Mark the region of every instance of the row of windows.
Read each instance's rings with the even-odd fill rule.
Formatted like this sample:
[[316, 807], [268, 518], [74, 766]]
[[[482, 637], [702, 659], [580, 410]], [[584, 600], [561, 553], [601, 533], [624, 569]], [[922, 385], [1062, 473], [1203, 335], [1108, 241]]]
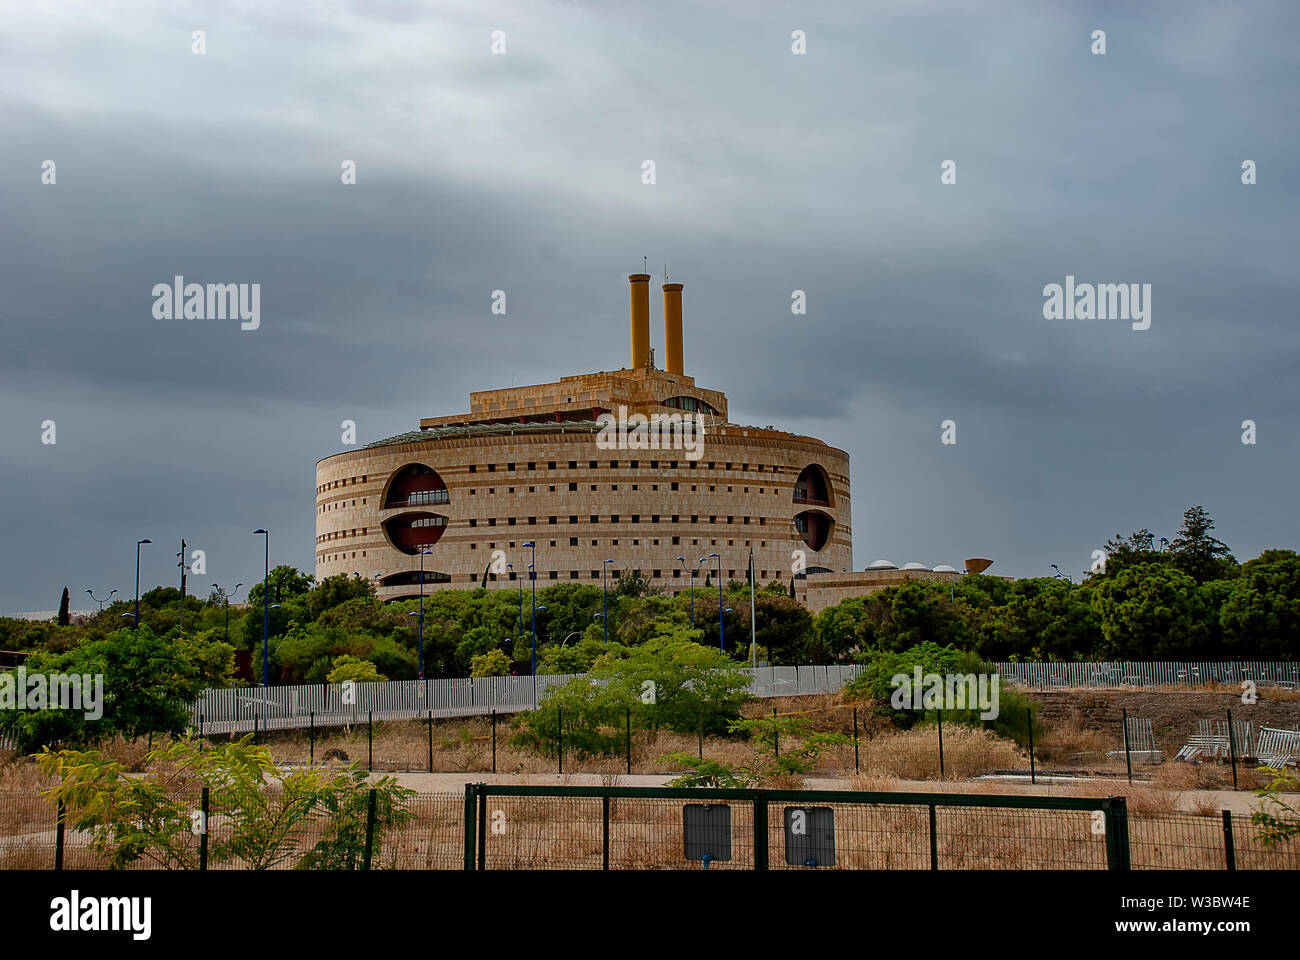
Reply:
[[365, 537], [368, 531], [368, 527], [361, 527], [358, 532], [358, 528], [351, 528], [351, 530], [342, 530], [319, 535], [315, 538], [317, 543], [325, 542], [330, 540], [343, 539], [360, 534]]
[[[486, 472], [492, 473], [497, 472], [498, 466], [502, 467], [504, 472], [516, 472], [519, 464], [512, 462], [503, 464], [489, 463], [482, 466]], [[778, 465], [756, 464], [754, 470], [758, 473], [782, 474], [782, 468]], [[641, 460], [631, 460], [626, 463], [629, 469], [641, 469]], [[580, 461], [570, 459], [567, 463], [567, 470], [578, 470]], [[661, 461], [657, 460], [647, 461], [649, 470], [659, 470]], [[674, 470], [679, 469], [679, 460], [666, 461], [667, 469]], [[687, 460], [688, 469], [698, 469], [701, 465], [702, 461]], [[594, 459], [587, 461], [588, 469], [599, 469], [600, 461]], [[557, 471], [557, 461], [547, 461], [546, 466], [547, 471]], [[526, 467], [527, 471], [536, 472], [538, 462], [528, 461]], [[620, 460], [609, 460], [609, 469], [620, 469]], [[744, 463], [739, 465], [740, 472], [750, 472], [750, 464]], [[708, 461], [707, 470], [717, 470], [717, 461]], [[737, 465], [732, 462], [725, 462], [725, 471], [732, 471]], [[468, 472], [477, 473], [480, 465], [468, 464]]]
[[[525, 519], [511, 516], [507, 518], [487, 518], [486, 523], [489, 527], [496, 527], [499, 519], [504, 519], [506, 526], [516, 526], [518, 520]], [[629, 514], [626, 522], [637, 524], [642, 522], [642, 514]], [[608, 522], [615, 524], [623, 522], [621, 514], [610, 514]], [[680, 523], [682, 515], [671, 515], [670, 520], [665, 518], [663, 522]], [[579, 523], [579, 515], [569, 515], [568, 523], [573, 526]], [[648, 523], [661, 523], [661, 514], [649, 516]], [[702, 515], [690, 515], [690, 524], [700, 524]], [[707, 523], [717, 525], [719, 515], [708, 515]], [[560, 519], [554, 515], [549, 517], [547, 525], [557, 525]], [[733, 515], [728, 515], [725, 521], [727, 525], [733, 525], [738, 518]], [[526, 525], [538, 525], [538, 517], [529, 516]], [[590, 515], [590, 524], [597, 524], [601, 523], [599, 515]], [[742, 525], [750, 525], [752, 518], [747, 516], [739, 517]], [[478, 518], [470, 518], [468, 523], [471, 528], [477, 527], [479, 522]], [[758, 517], [755, 525], [766, 525], [766, 517]]]
[[[349, 506], [357, 506], [357, 500], [353, 498], [350, 502], [346, 500], [336, 501], [318, 507], [318, 513], [323, 513], [329, 510], [334, 510]], [[364, 506], [367, 502], [366, 498], [362, 498], [360, 502]]]
[[316, 489], [316, 493], [319, 494], [331, 489], [348, 486], [349, 484], [354, 486], [360, 483], [365, 483], [368, 479], [368, 475], [363, 475], [359, 477], [344, 478], [320, 485]]
[[[513, 572], [499, 576], [503, 580], [512, 582], [523, 579], [523, 575]], [[580, 580], [580, 570], [570, 570], [567, 577], [571, 580]], [[623, 571], [617, 570], [607, 571], [607, 578], [617, 579]], [[559, 579], [559, 571], [548, 571], [547, 579], [554, 580]], [[652, 579], [662, 579], [662, 570], [655, 568], [652, 572]], [[682, 578], [683, 572], [680, 568], [672, 571], [672, 578], [677, 579]], [[601, 575], [599, 570], [591, 570], [589, 579], [598, 580]], [[737, 574], [737, 570], [732, 569], [727, 571], [728, 578], [734, 579]], [[768, 571], [764, 569], [759, 574], [759, 579], [764, 580], [768, 578]], [[492, 573], [489, 577], [490, 582], [498, 582], [498, 574]], [[744, 571], [740, 571], [742, 575], [746, 575]], [[704, 572], [701, 567], [700, 573]]]
[[[579, 483], [570, 481], [567, 486], [568, 491], [575, 492], [579, 490]], [[670, 491], [680, 491], [680, 483], [672, 482], [669, 486]], [[640, 484], [634, 483], [630, 485], [630, 491], [639, 491]], [[650, 488], [652, 492], [659, 492], [660, 484], [652, 484]], [[590, 484], [588, 489], [595, 493], [598, 489], [598, 484]], [[610, 491], [616, 491], [620, 489], [619, 484], [610, 484]], [[690, 492], [698, 492], [698, 485], [690, 484]], [[717, 491], [716, 485], [708, 485], [708, 491], [712, 493]], [[526, 491], [531, 494], [536, 492], [536, 486], [529, 486]], [[469, 496], [476, 496], [477, 488], [469, 488]], [[508, 494], [516, 494], [516, 487], [507, 487]], [[487, 495], [495, 495], [495, 488], [487, 488]], [[549, 485], [548, 492], [554, 493], [557, 489], [555, 485]], [[727, 486], [727, 493], [734, 493], [734, 486]], [[743, 487], [743, 493], [750, 494], [750, 487]], [[766, 488], [759, 488], [758, 494], [766, 494]], [[780, 495], [778, 488], [773, 488], [773, 495]], [[448, 502], [444, 499], [440, 502]]]
[[[674, 537], [670, 539], [673, 546], [681, 545], [682, 537]], [[579, 546], [579, 538], [569, 538], [569, 546]], [[609, 541], [609, 546], [616, 547], [621, 543], [618, 537]], [[691, 546], [702, 546], [701, 539], [691, 539]], [[717, 547], [720, 542], [716, 539], [710, 539], [708, 545]], [[496, 542], [490, 542], [486, 548], [494, 551], [497, 547]], [[736, 546], [736, 540], [730, 539], [726, 541], [726, 546]], [[632, 546], [639, 546], [641, 542], [640, 538], [631, 540]], [[600, 540], [593, 539], [589, 543], [593, 547], [599, 546]], [[515, 541], [511, 541], [507, 544], [509, 549], [513, 549], [517, 546]], [[550, 540], [549, 544], [551, 548], [556, 548], [557, 540]], [[651, 541], [652, 545], [659, 546], [661, 541], [657, 538]], [[752, 544], [752, 540], [745, 540], [743, 545], [749, 548]], [[472, 550], [477, 549], [478, 543], [471, 542], [469, 546]], [[766, 548], [766, 541], [764, 540], [760, 542], [760, 548]]]

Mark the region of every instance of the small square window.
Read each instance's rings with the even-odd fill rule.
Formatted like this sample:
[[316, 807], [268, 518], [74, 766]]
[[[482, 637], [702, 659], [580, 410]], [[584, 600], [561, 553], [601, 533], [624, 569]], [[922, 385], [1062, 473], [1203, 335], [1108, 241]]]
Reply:
[[570, 580], [574, 580], [578, 579], [579, 575], [579, 571], [575, 570], [570, 570]]
[[476, 465], [474, 464], [470, 464], [468, 469], [470, 473], [475, 473], [476, 471]]
[[589, 469], [597, 469], [597, 460], [589, 460]]
[[612, 460], [608, 463], [610, 463], [610, 469], [618, 469], [618, 460]]
[[471, 518], [469, 521], [469, 527], [476, 527], [477, 523], [477, 519]]
[[528, 469], [531, 473], [536, 470], [536, 466], [535, 462], [528, 462]]
[[577, 482], [569, 482], [568, 487], [569, 491], [577, 491]]
[[556, 470], [556, 461], [549, 461], [547, 468], [550, 472]]
[[553, 525], [557, 524], [557, 516], [549, 516], [549, 525]]
[[512, 462], [507, 463], [507, 472], [513, 472], [516, 468], [516, 464]]
[[491, 527], [495, 527], [496, 523], [496, 518], [488, 518], [488, 525]]
[[575, 515], [570, 515], [569, 520], [569, 524], [577, 524], [579, 518]]
[[491, 472], [495, 472], [496, 468], [496, 464], [488, 464], [488, 471]]
[[573, 460], [568, 462], [568, 469], [573, 470], [577, 469], [577, 462]]
[[578, 546], [578, 537], [570, 537], [569, 540], [569, 545], [574, 547]]
[[599, 522], [597, 515], [590, 515], [590, 523], [595, 524]]
[[516, 525], [516, 518], [512, 516], [508, 518], [508, 525], [512, 526]]

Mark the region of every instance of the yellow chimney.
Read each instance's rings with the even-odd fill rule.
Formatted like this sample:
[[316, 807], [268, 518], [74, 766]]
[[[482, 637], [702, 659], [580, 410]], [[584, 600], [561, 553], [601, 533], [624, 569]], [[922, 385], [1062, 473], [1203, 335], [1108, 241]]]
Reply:
[[634, 274], [629, 276], [630, 285], [632, 368], [637, 369], [649, 366], [649, 274]]
[[683, 283], [665, 283], [662, 288], [664, 297], [665, 347], [666, 372], [683, 375], [682, 307], [682, 297]]

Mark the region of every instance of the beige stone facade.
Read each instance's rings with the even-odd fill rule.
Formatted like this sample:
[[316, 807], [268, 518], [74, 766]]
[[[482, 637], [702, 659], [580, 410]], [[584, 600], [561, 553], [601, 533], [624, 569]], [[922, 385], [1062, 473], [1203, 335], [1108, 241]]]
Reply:
[[[723, 579], [744, 580], [751, 547], [759, 583], [789, 580], [794, 569], [850, 571], [852, 560], [848, 454], [816, 439], [771, 429], [725, 424], [726, 398], [719, 392], [696, 389], [692, 378], [647, 368], [571, 378], [552, 384], [473, 394], [473, 414], [422, 420], [421, 430], [327, 458], [317, 464], [316, 577], [357, 574], [376, 580], [381, 599], [411, 596], [419, 591], [420, 547], [424, 547], [425, 590], [478, 586], [496, 556], [499, 573], [489, 573], [489, 588], [525, 583], [532, 552], [522, 544], [535, 542], [538, 586], [562, 582], [601, 583], [602, 565], [609, 577], [638, 568], [655, 586], [676, 593], [688, 586], [691, 567], [717, 575], [719, 559], [698, 560], [718, 553]], [[699, 449], [611, 449], [594, 418], [622, 407], [631, 415], [699, 415], [705, 426]], [[660, 402], [682, 397], [695, 401], [696, 412]]]

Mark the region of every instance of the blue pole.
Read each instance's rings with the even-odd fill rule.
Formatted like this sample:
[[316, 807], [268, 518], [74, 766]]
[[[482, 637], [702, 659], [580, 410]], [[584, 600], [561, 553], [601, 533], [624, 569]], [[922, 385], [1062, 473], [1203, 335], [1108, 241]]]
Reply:
[[424, 563], [423, 557], [427, 551], [422, 551], [420, 557], [420, 591], [418, 625], [418, 676], [420, 680], [424, 680], [422, 628], [423, 630], [423, 583], [424, 585], [423, 568]]
[[718, 570], [719, 576], [718, 581], [719, 603], [719, 622], [720, 650], [725, 650], [723, 634], [723, 612], [722, 589], [721, 576], [720, 555], [715, 555], [718, 562]]
[[264, 638], [263, 687], [269, 686], [269, 531], [264, 531], [265, 537], [264, 576]]
[[606, 571], [606, 564], [602, 563], [602, 570], [603, 611], [602, 618], [604, 624], [604, 642], [606, 646], [608, 642], [608, 615], [607, 594]]

